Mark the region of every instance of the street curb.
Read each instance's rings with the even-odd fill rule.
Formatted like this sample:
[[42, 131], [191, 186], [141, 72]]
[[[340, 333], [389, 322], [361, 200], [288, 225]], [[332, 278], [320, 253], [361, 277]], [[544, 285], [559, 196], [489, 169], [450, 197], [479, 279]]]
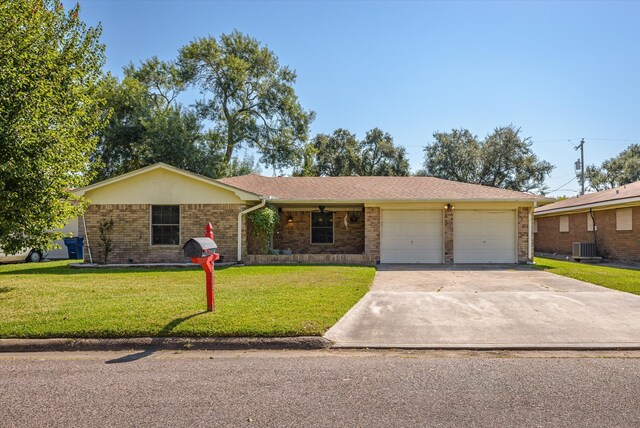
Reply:
[[491, 344], [442, 344], [424, 345], [402, 344], [387, 345], [367, 344], [335, 344], [330, 348], [347, 350], [366, 349], [405, 350], [437, 350], [498, 351], [625, 351], [640, 350], [640, 344], [636, 343], [613, 343], [591, 344], [560, 344], [515, 344], [511, 345]]
[[320, 336], [302, 336], [298, 337], [211, 337], [205, 338], [191, 337], [171, 337], [115, 338], [65, 338], [43, 339], [0, 339], [0, 353], [17, 352], [54, 352], [77, 351], [113, 351], [136, 350], [301, 350], [324, 349], [331, 347], [332, 342]]

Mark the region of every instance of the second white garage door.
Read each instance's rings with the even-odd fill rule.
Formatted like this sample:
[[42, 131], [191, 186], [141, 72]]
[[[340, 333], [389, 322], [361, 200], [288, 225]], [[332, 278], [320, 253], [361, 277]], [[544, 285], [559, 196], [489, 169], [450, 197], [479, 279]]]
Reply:
[[514, 210], [494, 211], [475, 211], [455, 210], [454, 215], [454, 263], [516, 263], [516, 216]]
[[443, 225], [442, 220], [442, 211], [438, 210], [382, 210], [381, 229], [381, 263], [443, 263], [442, 236]]

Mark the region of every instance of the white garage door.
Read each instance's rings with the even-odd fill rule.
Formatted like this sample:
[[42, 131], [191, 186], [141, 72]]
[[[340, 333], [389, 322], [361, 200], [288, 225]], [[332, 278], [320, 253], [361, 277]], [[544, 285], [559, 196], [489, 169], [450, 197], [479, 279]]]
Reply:
[[516, 263], [516, 215], [514, 210], [488, 211], [475, 211], [455, 210], [454, 215], [454, 263]]
[[442, 210], [382, 210], [381, 231], [381, 263], [443, 263], [442, 238]]

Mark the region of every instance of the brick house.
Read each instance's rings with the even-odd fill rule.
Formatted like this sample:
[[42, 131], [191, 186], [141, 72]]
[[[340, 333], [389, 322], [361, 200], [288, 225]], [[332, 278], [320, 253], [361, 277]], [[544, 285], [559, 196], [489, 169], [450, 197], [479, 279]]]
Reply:
[[572, 251], [572, 243], [577, 242], [596, 243], [598, 255], [617, 260], [635, 262], [640, 261], [640, 181], [616, 188], [600, 192], [582, 195], [540, 207], [535, 210], [534, 234], [535, 238], [535, 250], [539, 252], [571, 255]]
[[[181, 247], [190, 237], [202, 235], [205, 223], [212, 222], [219, 249], [226, 261], [243, 261], [247, 263], [338, 263], [361, 264], [392, 263], [524, 263], [533, 259], [533, 208], [547, 199], [525, 193], [426, 177], [266, 177], [254, 174], [213, 180], [164, 164], [157, 164], [77, 190], [91, 203], [78, 230], [85, 238], [95, 259], [101, 260], [98, 226], [103, 220], [114, 219], [112, 238], [114, 246], [108, 260], [114, 263], [139, 262], [185, 262]], [[280, 221], [271, 247], [292, 254], [260, 255], [247, 235], [246, 213], [269, 203], [278, 209]]]

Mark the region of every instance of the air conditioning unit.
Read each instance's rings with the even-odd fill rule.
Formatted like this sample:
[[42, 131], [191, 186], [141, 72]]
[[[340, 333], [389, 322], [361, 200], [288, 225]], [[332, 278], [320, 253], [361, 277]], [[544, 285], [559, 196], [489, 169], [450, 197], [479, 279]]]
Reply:
[[574, 242], [572, 249], [572, 257], [577, 260], [589, 258], [597, 258], [596, 247], [595, 243]]

